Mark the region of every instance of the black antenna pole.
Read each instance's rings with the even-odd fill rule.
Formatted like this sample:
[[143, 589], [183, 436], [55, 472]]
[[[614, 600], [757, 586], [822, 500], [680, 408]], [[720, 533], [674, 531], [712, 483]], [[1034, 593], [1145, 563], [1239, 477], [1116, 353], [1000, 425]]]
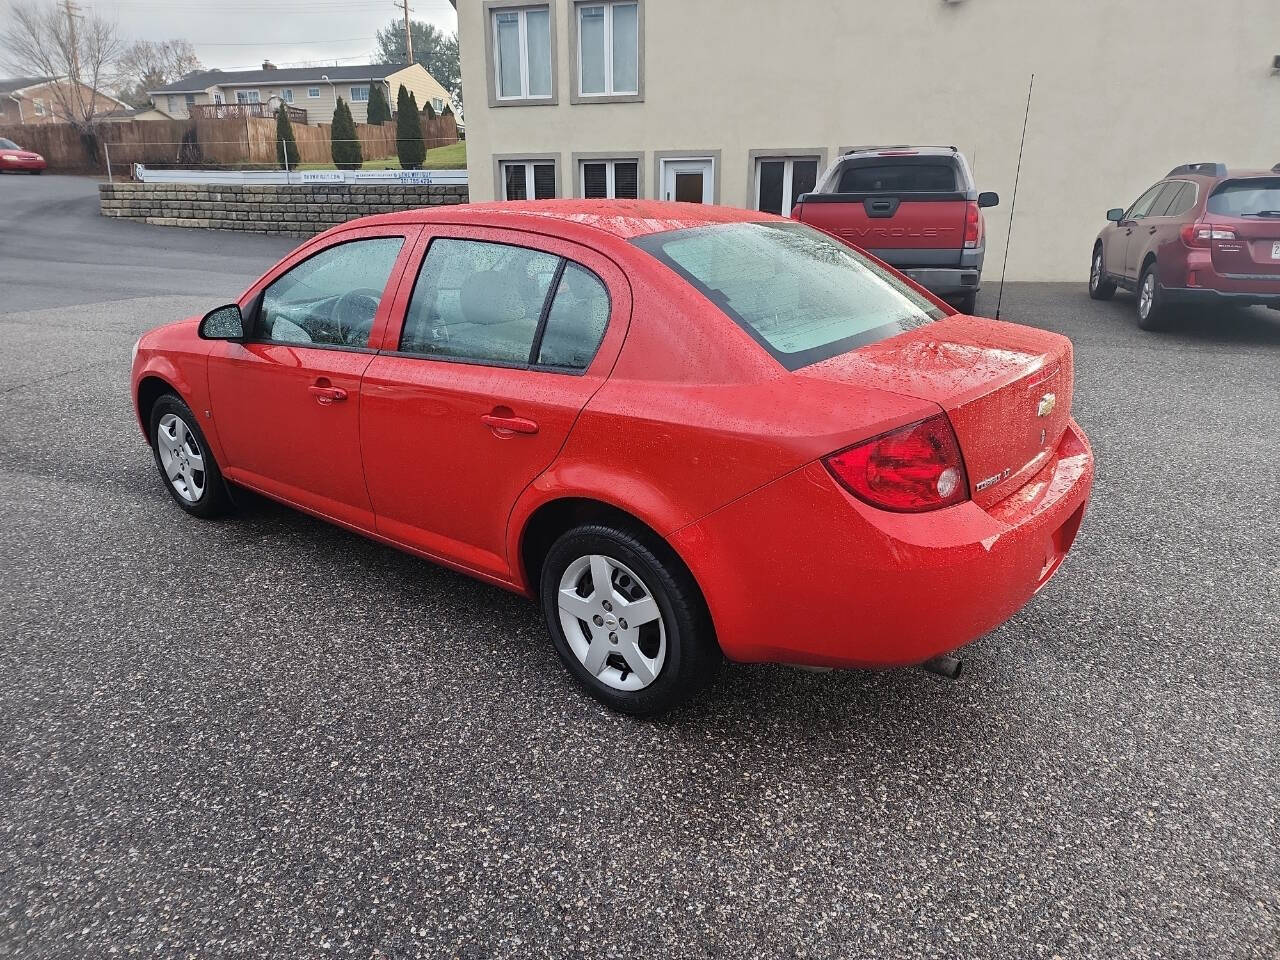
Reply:
[[1010, 242], [1012, 236], [1017, 193], [1028, 119], [1034, 83], [1034, 73], [1032, 73], [1030, 79], [1016, 171], [1011, 204], [1009, 224], [1006, 237], [1006, 245], [998, 295], [997, 309], [995, 313], [995, 319], [999, 319], [1000, 315]]

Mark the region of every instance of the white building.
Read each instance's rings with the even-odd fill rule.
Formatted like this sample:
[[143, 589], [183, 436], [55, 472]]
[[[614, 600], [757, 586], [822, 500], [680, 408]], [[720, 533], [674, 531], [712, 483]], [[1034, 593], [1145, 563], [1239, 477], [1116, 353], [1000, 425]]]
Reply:
[[974, 166], [979, 189], [1000, 192], [1002, 204], [988, 211], [988, 281], [995, 276], [1004, 247], [1030, 76], [1035, 75], [1009, 263], [1010, 279], [1085, 281], [1089, 250], [1108, 208], [1126, 205], [1178, 163], [1209, 160], [1263, 168], [1280, 160], [1280, 80], [1272, 61], [1280, 51], [1280, 0], [882, 0], [460, 0], [458, 7], [464, 86], [468, 99], [468, 160], [472, 199], [554, 195], [675, 196], [677, 174], [685, 192], [709, 201], [756, 208], [761, 177], [802, 184], [813, 167], [828, 164], [842, 148], [856, 144], [956, 144]]

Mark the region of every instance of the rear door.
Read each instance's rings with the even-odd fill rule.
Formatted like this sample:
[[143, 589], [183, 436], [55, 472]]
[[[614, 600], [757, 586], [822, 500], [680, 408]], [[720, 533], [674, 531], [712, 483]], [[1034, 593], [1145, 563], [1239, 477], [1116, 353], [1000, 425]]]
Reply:
[[361, 439], [363, 458], [378, 531], [438, 558], [499, 578], [509, 577], [506, 549], [507, 520], [518, 496], [557, 456], [582, 408], [607, 377], [623, 338], [631, 310], [630, 288], [618, 267], [598, 253], [565, 241], [522, 232], [440, 225], [432, 228], [406, 311], [388, 326], [380, 352], [366, 369], [361, 388]]
[[1258, 177], [1224, 181], [1213, 189], [1207, 201], [1204, 222], [1231, 231], [1233, 238], [1222, 237], [1211, 240], [1212, 260], [1215, 272], [1241, 279], [1280, 280], [1280, 177]]
[[1167, 181], [1161, 185], [1143, 214], [1136, 216], [1132, 229], [1132, 234], [1126, 249], [1126, 276], [1136, 277], [1147, 252], [1155, 248], [1162, 241], [1161, 230], [1176, 222], [1166, 218], [1166, 213], [1181, 191], [1183, 181]]
[[804, 206], [803, 221], [856, 244], [896, 267], [960, 267], [963, 253], [967, 192], [958, 163], [948, 156], [878, 155], [844, 161], [838, 173], [834, 194], [811, 195]]

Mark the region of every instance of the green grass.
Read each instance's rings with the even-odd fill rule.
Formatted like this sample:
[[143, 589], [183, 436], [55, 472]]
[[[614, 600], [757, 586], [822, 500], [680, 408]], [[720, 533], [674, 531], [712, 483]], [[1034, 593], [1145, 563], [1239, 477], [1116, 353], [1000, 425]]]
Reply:
[[[460, 141], [455, 144], [429, 149], [422, 167], [429, 170], [466, 169], [466, 141]], [[402, 169], [397, 158], [365, 161], [361, 169], [367, 170], [397, 170]], [[321, 164], [304, 164], [296, 165], [297, 170], [328, 170], [335, 169], [333, 163]]]

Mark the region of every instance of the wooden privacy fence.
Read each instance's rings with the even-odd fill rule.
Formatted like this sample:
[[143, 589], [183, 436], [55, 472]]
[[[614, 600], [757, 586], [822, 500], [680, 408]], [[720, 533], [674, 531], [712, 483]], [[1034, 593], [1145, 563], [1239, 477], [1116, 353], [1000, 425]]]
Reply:
[[[0, 125], [0, 135], [44, 156], [52, 171], [105, 173], [108, 155], [113, 173], [124, 176], [130, 165], [197, 167], [277, 166], [275, 118], [248, 117], [184, 120], [141, 120], [98, 124], [93, 136], [83, 137], [69, 124]], [[302, 164], [331, 164], [330, 124], [295, 124], [293, 130]], [[355, 124], [365, 160], [381, 160], [396, 157], [396, 124], [392, 121], [381, 125]], [[452, 115], [421, 120], [427, 147], [457, 143], [457, 126]]]

